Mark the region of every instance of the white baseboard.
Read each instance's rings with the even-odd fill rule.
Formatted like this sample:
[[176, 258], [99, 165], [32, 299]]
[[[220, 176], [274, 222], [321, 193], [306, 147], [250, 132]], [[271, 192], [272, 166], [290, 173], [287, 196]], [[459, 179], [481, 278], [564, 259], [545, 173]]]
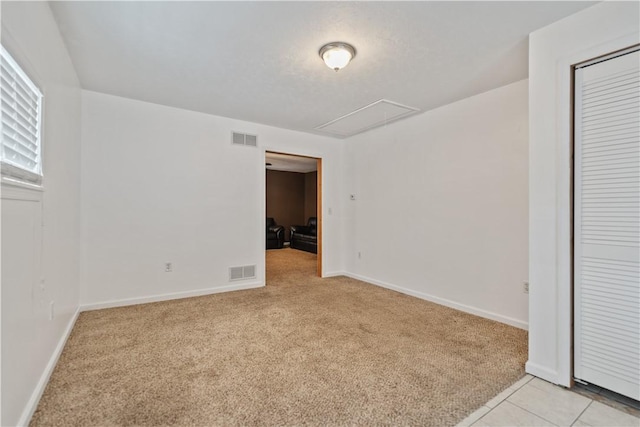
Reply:
[[521, 329], [528, 330], [528, 323], [523, 321], [478, 308], [459, 303], [446, 299], [405, 288], [381, 281], [356, 274], [345, 272], [343, 275], [378, 286], [429, 301], [441, 305], [482, 317], [510, 325]]
[[81, 312], [101, 309], [127, 306], [178, 299], [214, 294], [218, 293], [257, 288], [265, 286], [263, 282], [249, 282], [210, 288], [201, 289], [189, 291], [168, 293], [150, 296], [130, 298], [94, 303], [83, 304], [79, 307]]
[[341, 276], [346, 276], [347, 274], [343, 271], [336, 271], [332, 272], [325, 272], [322, 277], [325, 278]]
[[27, 426], [36, 409], [48, 382], [80, 313], [81, 312], [105, 308], [117, 307], [191, 297], [225, 292], [263, 287], [265, 283], [259, 282], [252, 282], [218, 287], [182, 292], [164, 294], [146, 297], [115, 300], [99, 303], [81, 305], [75, 312], [68, 324], [53, 353], [31, 396], [20, 417], [18, 424], [20, 426]]
[[558, 372], [554, 370], [545, 367], [530, 361], [526, 361], [525, 368], [526, 373], [530, 374], [550, 382], [556, 384], [565, 385], [558, 382]]
[[[99, 303], [83, 304], [76, 311], [70, 320], [49, 361], [19, 420], [18, 425], [25, 426], [29, 423], [57, 363], [80, 312], [100, 309], [126, 306], [206, 295], [232, 291], [258, 288], [264, 286], [264, 282], [252, 282], [212, 288], [191, 291], [170, 293], [144, 297], [113, 300]], [[377, 280], [351, 273], [338, 271], [325, 273], [324, 277], [346, 276], [351, 278], [396, 291], [462, 311], [511, 325], [525, 330], [529, 327], [527, 323], [491, 312], [401, 287]], [[528, 361], [525, 366], [526, 372], [551, 382], [557, 383], [557, 372]]]
[[19, 419], [18, 426], [27, 426], [29, 423], [35, 411], [53, 372], [68, 339], [80, 313], [80, 309], [78, 308], [73, 315], [68, 324], [45, 368], [32, 394]]

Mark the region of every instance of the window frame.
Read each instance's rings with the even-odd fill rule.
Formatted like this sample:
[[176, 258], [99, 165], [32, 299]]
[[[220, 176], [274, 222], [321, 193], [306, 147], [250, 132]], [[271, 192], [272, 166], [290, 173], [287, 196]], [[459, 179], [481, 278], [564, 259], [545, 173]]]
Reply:
[[[36, 159], [37, 171], [32, 171], [21, 167], [4, 159], [4, 137], [0, 132], [0, 174], [3, 183], [19, 183], [25, 184], [29, 187], [34, 186], [41, 188], [44, 176], [43, 155], [43, 131], [44, 125], [43, 121], [44, 99], [44, 95], [42, 90], [3, 44], [0, 44], [0, 54], [13, 70], [27, 85], [36, 97], [37, 108], [36, 119], [37, 123], [36, 138]], [[0, 117], [5, 113], [0, 110]], [[0, 128], [3, 123], [0, 120]]]

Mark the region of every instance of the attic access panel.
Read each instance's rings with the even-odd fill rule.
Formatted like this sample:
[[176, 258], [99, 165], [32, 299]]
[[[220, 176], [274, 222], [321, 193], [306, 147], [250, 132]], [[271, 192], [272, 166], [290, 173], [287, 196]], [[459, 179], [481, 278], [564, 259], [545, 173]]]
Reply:
[[409, 116], [418, 113], [419, 109], [400, 104], [389, 100], [382, 99], [368, 105], [317, 127], [315, 129], [321, 132], [340, 137], [348, 137], [398, 120]]

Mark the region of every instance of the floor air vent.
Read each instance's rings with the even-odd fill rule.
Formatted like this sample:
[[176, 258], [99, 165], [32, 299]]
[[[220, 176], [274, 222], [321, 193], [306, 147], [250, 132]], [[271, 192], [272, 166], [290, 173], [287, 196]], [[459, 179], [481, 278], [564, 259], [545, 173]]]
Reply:
[[235, 281], [248, 279], [256, 277], [256, 265], [249, 265], [247, 266], [230, 267], [229, 272], [229, 281]]
[[257, 136], [253, 135], [240, 133], [236, 132], [232, 132], [232, 143], [236, 145], [242, 145], [246, 146], [257, 147]]

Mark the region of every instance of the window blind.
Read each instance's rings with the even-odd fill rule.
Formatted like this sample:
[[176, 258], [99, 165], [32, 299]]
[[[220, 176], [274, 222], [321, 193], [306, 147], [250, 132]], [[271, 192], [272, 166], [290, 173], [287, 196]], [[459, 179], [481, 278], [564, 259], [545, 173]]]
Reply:
[[42, 95], [40, 91], [6, 50], [2, 46], [1, 51], [0, 71], [1, 127], [1, 151], [0, 158], [3, 167], [2, 174], [34, 182], [39, 182], [42, 175], [41, 148], [41, 127]]

